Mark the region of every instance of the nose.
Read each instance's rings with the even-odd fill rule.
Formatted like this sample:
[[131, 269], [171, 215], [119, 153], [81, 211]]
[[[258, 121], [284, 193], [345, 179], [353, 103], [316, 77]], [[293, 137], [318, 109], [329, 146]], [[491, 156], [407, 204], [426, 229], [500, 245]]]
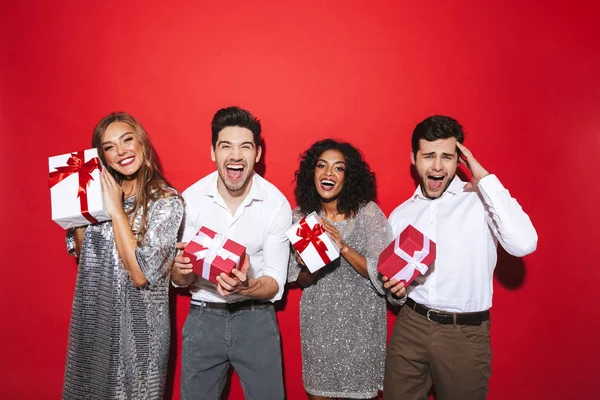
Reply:
[[443, 170], [442, 169], [443, 167], [441, 158], [439, 157], [435, 157], [432, 168], [437, 171]]
[[121, 144], [116, 144], [116, 148], [118, 156], [119, 155], [123, 155], [126, 151], [126, 147]]
[[231, 149], [231, 158], [232, 158], [237, 161], [238, 159], [239, 161], [242, 157], [242, 152], [240, 147], [238, 146], [232, 146]]

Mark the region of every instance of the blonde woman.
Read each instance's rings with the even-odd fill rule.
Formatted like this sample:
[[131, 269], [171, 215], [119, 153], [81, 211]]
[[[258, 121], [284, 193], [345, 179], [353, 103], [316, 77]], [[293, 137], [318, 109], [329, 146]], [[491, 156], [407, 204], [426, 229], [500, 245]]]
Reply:
[[145, 130], [133, 116], [125, 113], [112, 113], [101, 120], [94, 130], [92, 141], [105, 167], [101, 174], [105, 207], [113, 220], [68, 231], [66, 240], [69, 253], [79, 258], [79, 266], [73, 305], [63, 391], [63, 399], [162, 399], [166, 374], [170, 340], [169, 303], [168, 294], [170, 273], [174, 258], [178, 231], [183, 217], [184, 209], [180, 195], [173, 189], [163, 176], [155, 153]]

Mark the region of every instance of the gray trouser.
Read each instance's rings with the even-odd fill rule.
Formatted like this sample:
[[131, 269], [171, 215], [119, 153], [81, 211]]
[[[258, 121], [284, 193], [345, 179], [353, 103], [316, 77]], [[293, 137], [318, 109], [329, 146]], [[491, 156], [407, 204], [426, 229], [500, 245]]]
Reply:
[[228, 369], [231, 364], [239, 376], [246, 400], [284, 400], [284, 394], [280, 340], [280, 336], [274, 309], [271, 304], [264, 308], [231, 312], [226, 310], [204, 308], [192, 306], [183, 329], [181, 392], [182, 400], [202, 399], [211, 400], [218, 400], [226, 383]]

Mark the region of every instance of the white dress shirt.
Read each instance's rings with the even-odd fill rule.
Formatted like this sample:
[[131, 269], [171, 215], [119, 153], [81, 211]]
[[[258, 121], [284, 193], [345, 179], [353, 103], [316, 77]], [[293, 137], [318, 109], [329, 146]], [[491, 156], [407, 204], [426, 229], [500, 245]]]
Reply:
[[[185, 226], [182, 241], [189, 242], [203, 225], [204, 226], [246, 247], [250, 260], [249, 278], [258, 278], [264, 275], [274, 278], [279, 287], [278, 292], [271, 300], [272, 302], [281, 299], [286, 281], [290, 246], [285, 232], [291, 225], [292, 215], [289, 203], [283, 194], [273, 185], [257, 174], [253, 175], [251, 189], [233, 216], [218, 192], [217, 187], [218, 173], [215, 171], [197, 182], [183, 192], [183, 196], [186, 205]], [[215, 284], [198, 276], [190, 288], [194, 300], [210, 302], [234, 302], [248, 299], [247, 297], [237, 294], [224, 297], [218, 294]]]
[[497, 245], [499, 241], [503, 248], [512, 255], [521, 257], [533, 252], [537, 245], [537, 234], [529, 218], [518, 203], [503, 186], [495, 175], [487, 175], [478, 182], [478, 192], [466, 192], [463, 188], [465, 183], [456, 176], [442, 196], [436, 199], [429, 199], [424, 196], [419, 186], [411, 197], [392, 212], [389, 218], [395, 237], [410, 223], [436, 243], [436, 259], [425, 276], [417, 278], [417, 282], [408, 286], [408, 296], [416, 302], [435, 309], [451, 312], [474, 312], [487, 310], [492, 306], [493, 284], [493, 273], [497, 260]]

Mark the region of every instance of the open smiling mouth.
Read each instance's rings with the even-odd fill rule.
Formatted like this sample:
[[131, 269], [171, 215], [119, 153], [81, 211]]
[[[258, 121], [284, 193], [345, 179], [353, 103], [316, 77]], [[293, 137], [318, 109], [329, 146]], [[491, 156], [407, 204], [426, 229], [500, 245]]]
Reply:
[[133, 162], [135, 158], [135, 156], [130, 156], [132, 157], [128, 157], [118, 162], [118, 163], [121, 167], [125, 167], [131, 165]]
[[320, 181], [321, 188], [326, 191], [328, 191], [332, 190], [335, 186], [336, 182], [332, 180], [326, 179], [324, 179]]
[[436, 191], [441, 189], [443, 183], [444, 177], [443, 175], [430, 175], [427, 177], [428, 187], [431, 190]]
[[235, 181], [235, 180], [239, 180], [242, 176], [244, 171], [244, 166], [241, 164], [228, 164], [227, 166], [226, 164], [226, 169], [228, 178]]

